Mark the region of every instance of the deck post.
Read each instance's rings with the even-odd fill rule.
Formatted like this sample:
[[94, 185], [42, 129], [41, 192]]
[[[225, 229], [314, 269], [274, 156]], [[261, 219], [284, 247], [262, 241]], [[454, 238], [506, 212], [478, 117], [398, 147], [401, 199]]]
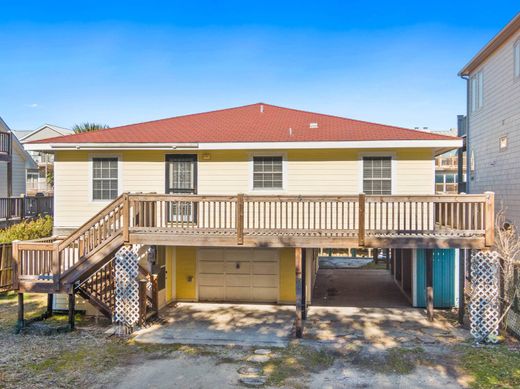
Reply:
[[147, 285], [148, 281], [146, 279], [143, 279], [139, 280], [139, 326], [143, 326], [146, 321], [147, 313], [147, 308], [146, 304], [147, 294], [146, 296], [147, 290]]
[[236, 221], [235, 221], [237, 236], [237, 245], [243, 245], [244, 235], [244, 194], [241, 193], [237, 195], [236, 204], [236, 211], [235, 209]]
[[494, 242], [495, 229], [494, 222], [495, 224], [494, 216], [495, 212], [494, 211], [495, 201], [493, 192], [485, 192], [486, 197], [485, 210], [485, 243], [486, 247], [491, 247]]
[[70, 330], [74, 330], [75, 326], [75, 296], [74, 292], [68, 294], [68, 321]]
[[48, 318], [52, 316], [53, 314], [53, 299], [54, 295], [50, 293], [47, 296], [47, 306], [46, 317]]
[[359, 247], [364, 247], [365, 245], [365, 202], [366, 198], [364, 193], [360, 193], [359, 195], [358, 212], [358, 243]]
[[25, 324], [24, 315], [24, 294], [22, 293], [18, 293], [18, 307], [17, 328], [17, 332], [18, 332], [23, 328]]
[[152, 292], [152, 308], [156, 313], [156, 317], [159, 317], [159, 300], [158, 279], [158, 275], [156, 274], [151, 274]]
[[458, 292], [459, 298], [458, 317], [458, 321], [461, 326], [464, 322], [465, 308], [465, 262], [467, 250], [463, 249], [459, 249], [459, 275], [458, 273], [459, 281], [459, 288]]
[[307, 249], [303, 249], [302, 252], [302, 299], [301, 303], [302, 309], [302, 320], [306, 320], [307, 318], [307, 266], [306, 253]]
[[123, 236], [123, 240], [126, 244], [129, 240], [129, 224], [130, 216], [129, 218], [130, 213], [129, 198], [128, 193], [124, 193], [123, 196], [123, 209], [122, 216], [123, 220], [122, 223]]
[[302, 338], [303, 333], [302, 312], [302, 248], [295, 248], [295, 259], [296, 293], [296, 322], [295, 320], [296, 336], [298, 338]]
[[434, 305], [434, 299], [433, 276], [433, 249], [425, 249], [426, 271], [426, 303], [427, 317], [429, 321], [434, 321], [434, 311], [433, 313]]

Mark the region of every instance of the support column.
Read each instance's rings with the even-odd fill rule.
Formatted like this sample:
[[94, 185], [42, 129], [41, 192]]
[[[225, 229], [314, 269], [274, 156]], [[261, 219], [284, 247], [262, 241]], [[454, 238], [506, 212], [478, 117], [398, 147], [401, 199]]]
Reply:
[[374, 264], [377, 264], [378, 262], [378, 253], [379, 249], [375, 248], [373, 248], [372, 251], [372, 255]]
[[24, 294], [22, 293], [18, 293], [18, 308], [17, 327], [17, 331], [19, 331], [23, 328], [25, 324], [24, 315]]
[[427, 317], [430, 322], [434, 320], [434, 299], [433, 276], [433, 249], [425, 249], [426, 269], [426, 303]]
[[306, 320], [307, 318], [307, 266], [306, 253], [306, 249], [303, 249], [302, 252], [302, 299], [301, 304], [302, 308], [302, 320]]
[[301, 339], [303, 334], [302, 309], [302, 248], [295, 248], [295, 259], [296, 293], [296, 321], [295, 319], [296, 337]]
[[387, 248], [388, 249], [384, 249], [385, 256], [386, 260], [386, 270], [390, 270], [390, 250]]
[[51, 317], [53, 314], [53, 294], [48, 294], [47, 299], [47, 309], [46, 314], [47, 318]]
[[74, 330], [75, 326], [75, 295], [73, 292], [68, 295], [68, 318], [69, 326], [70, 330]]

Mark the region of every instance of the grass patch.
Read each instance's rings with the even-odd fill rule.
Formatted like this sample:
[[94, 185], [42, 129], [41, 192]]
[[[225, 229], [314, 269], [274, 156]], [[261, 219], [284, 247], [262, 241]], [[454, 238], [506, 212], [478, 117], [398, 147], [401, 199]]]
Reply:
[[520, 351], [510, 349], [504, 345], [477, 348], [469, 346], [465, 346], [461, 347], [462, 355], [460, 362], [462, 369], [473, 378], [472, 387], [481, 389], [498, 387], [503, 388], [516, 388], [520, 387]]
[[293, 377], [300, 377], [326, 369], [332, 366], [336, 356], [330, 352], [322, 350], [317, 350], [313, 348], [304, 346], [291, 344], [286, 348], [280, 351], [278, 356], [263, 364], [263, 370], [265, 374], [269, 376], [268, 380], [268, 384], [273, 385], [282, 385], [286, 379]]

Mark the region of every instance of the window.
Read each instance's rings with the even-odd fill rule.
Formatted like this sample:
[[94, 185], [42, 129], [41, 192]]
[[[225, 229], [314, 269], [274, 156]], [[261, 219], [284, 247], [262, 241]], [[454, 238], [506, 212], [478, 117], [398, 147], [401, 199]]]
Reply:
[[483, 106], [483, 75], [482, 71], [480, 71], [473, 76], [472, 76], [470, 80], [471, 96], [471, 106], [473, 112], [479, 109]]
[[253, 159], [253, 189], [283, 189], [283, 158], [280, 156], [255, 156]]
[[520, 40], [519, 40], [515, 43], [514, 48], [514, 74], [516, 78], [520, 78]]
[[93, 200], [111, 200], [116, 198], [118, 194], [118, 158], [92, 158], [93, 174]]
[[392, 180], [391, 157], [363, 157], [363, 193], [370, 195], [391, 195]]

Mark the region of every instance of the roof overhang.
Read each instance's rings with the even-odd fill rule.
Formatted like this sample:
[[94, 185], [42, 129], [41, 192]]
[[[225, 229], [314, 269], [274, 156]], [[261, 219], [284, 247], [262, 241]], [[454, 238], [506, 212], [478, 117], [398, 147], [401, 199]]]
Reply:
[[461, 138], [452, 138], [454, 139], [430, 140], [394, 140], [372, 141], [319, 141], [311, 142], [307, 141], [303, 142], [230, 142], [208, 143], [83, 143], [79, 144], [63, 143], [41, 143], [25, 144], [26, 150], [41, 151], [84, 150], [209, 150], [255, 150], [320, 149], [375, 149], [414, 148], [427, 148], [434, 149], [435, 154], [437, 155], [453, 149], [462, 147], [463, 142]]
[[464, 68], [459, 71], [458, 76], [467, 76], [471, 73], [481, 64], [496, 50], [510, 38], [514, 33], [520, 29], [520, 11], [508, 24], [485, 45], [465, 66]]

